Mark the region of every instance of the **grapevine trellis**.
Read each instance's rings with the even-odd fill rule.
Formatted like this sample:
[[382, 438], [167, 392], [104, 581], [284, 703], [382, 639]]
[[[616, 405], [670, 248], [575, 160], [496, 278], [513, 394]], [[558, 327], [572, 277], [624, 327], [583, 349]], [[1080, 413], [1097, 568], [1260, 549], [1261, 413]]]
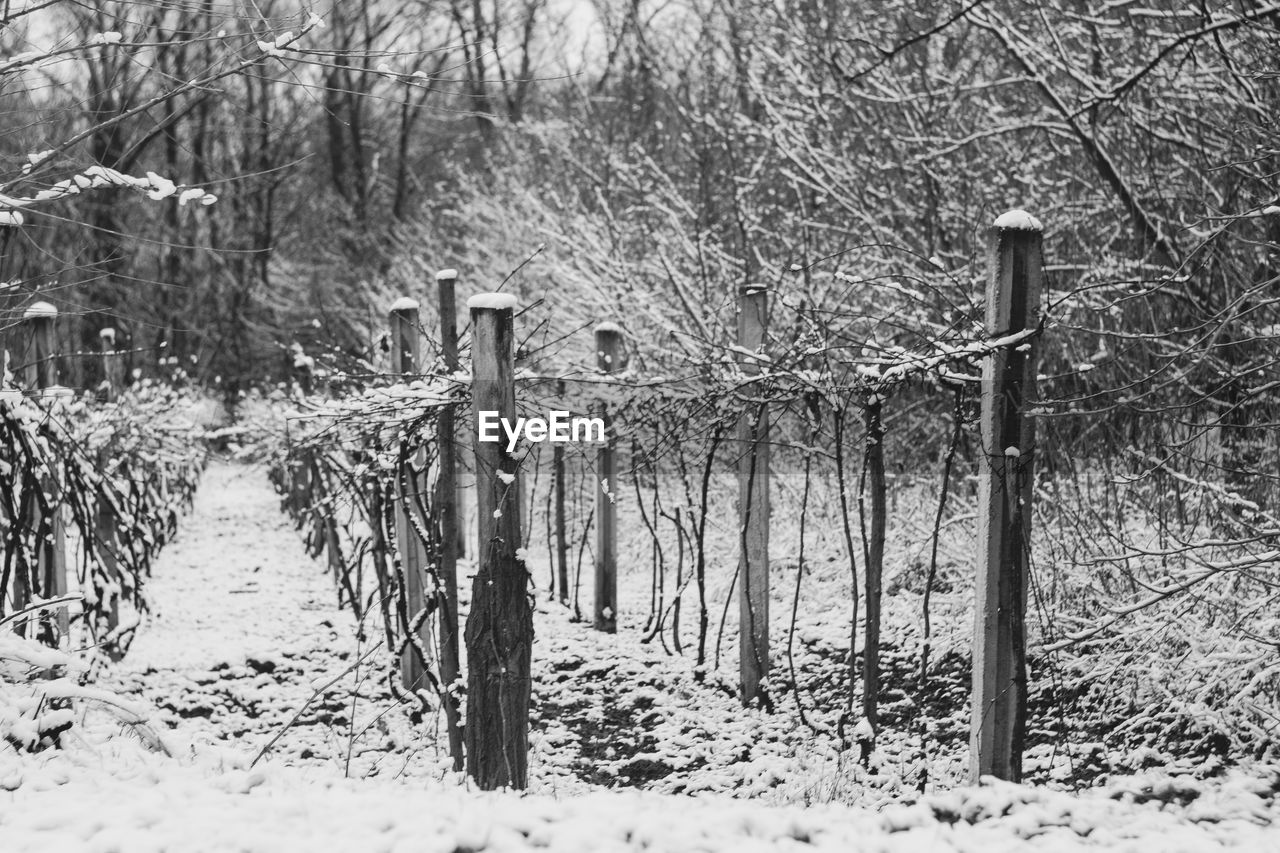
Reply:
[[[1054, 674], [1062, 652], [1096, 649], [1167, 600], [1231, 601], [1245, 641], [1274, 645], [1248, 593], [1270, 587], [1265, 571], [1280, 561], [1274, 478], [1258, 472], [1274, 443], [1267, 357], [1232, 375], [1194, 347], [1229, 326], [1175, 329], [1127, 362], [1138, 376], [1112, 389], [1092, 376], [1109, 355], [1102, 343], [1083, 365], [1053, 363], [1056, 401], [1036, 394], [1036, 362], [1045, 332], [1081, 334], [1076, 304], [1041, 283], [1039, 229], [1014, 216], [993, 230], [985, 307], [939, 292], [928, 323], [805, 303], [783, 286], [748, 284], [712, 310], [737, 319], [737, 337], [707, 321], [678, 358], [658, 357], [653, 332], [622, 317], [555, 338], [534, 311], [493, 295], [473, 303], [469, 327], [457, 339], [452, 270], [440, 275], [440, 331], [424, 327], [413, 299], [391, 307], [390, 368], [323, 376], [297, 347], [299, 392], [273, 476], [313, 555], [326, 557], [341, 599], [366, 633], [381, 633], [389, 688], [420, 717], [439, 712], [455, 763], [488, 787], [524, 784], [529, 672], [527, 639], [511, 628], [529, 621], [527, 594], [542, 590], [600, 631], [639, 630], [642, 641], [691, 658], [695, 680], [736, 690], [745, 704], [772, 710], [787, 693], [812, 732], [860, 743], [864, 762], [882, 725], [915, 725], [901, 707], [881, 708], [881, 611], [888, 522], [901, 458], [925, 450], [941, 474], [930, 525], [923, 530], [917, 708], [943, 666], [956, 668], [954, 651], [937, 652], [930, 609], [944, 572], [944, 527], [976, 527], [977, 585], [972, 770], [1016, 779], [1027, 734], [1028, 659], [1023, 609], [1034, 607], [1042, 681], [1055, 698], [1079, 690]], [[76, 629], [112, 658], [124, 654], [146, 604], [145, 581], [155, 554], [172, 536], [203, 468], [205, 434], [170, 417], [190, 392], [148, 380], [125, 387], [113, 332], [102, 333], [104, 387], [79, 396], [57, 386], [53, 306], [35, 304], [19, 326], [26, 347], [0, 390], [0, 524], [4, 550], [0, 620], [49, 644], [65, 644]], [[802, 689], [794, 654], [801, 587], [821, 557], [848, 571], [848, 647], [838, 705]], [[559, 410], [608, 421], [605, 445], [527, 444], [479, 461], [472, 444], [481, 387], [514, 417]], [[1257, 749], [1268, 750], [1272, 731], [1251, 696], [1276, 685], [1274, 662], [1264, 653], [1236, 656], [1197, 681], [1200, 696], [1214, 695], [1224, 669], [1236, 685], [1237, 721]], [[501, 596], [472, 595], [489, 615], [485, 664], [500, 686], [478, 702], [476, 647], [462, 661], [457, 562], [464, 553], [479, 577], [500, 582]], [[1085, 403], [1129, 413], [1164, 405], [1177, 412], [1148, 437], [1124, 416], [1116, 454], [1078, 455], [1069, 445], [1101, 424]], [[1046, 599], [1090, 600], [1060, 572], [1032, 561], [1032, 517], [1048, 562], [1097, 567], [1097, 588], [1124, 603], [1047, 618]], [[769, 637], [770, 551], [794, 579], [786, 643]], [[649, 563], [647, 613], [617, 593], [619, 553], [626, 568]], [[1211, 369], [1185, 405], [1161, 374], [1192, 375], [1188, 359]], [[940, 398], [945, 417], [904, 436], [904, 414]], [[490, 720], [503, 734], [493, 755], [466, 719]], [[477, 481], [478, 524], [462, 521], [468, 475]], [[778, 544], [780, 511], [798, 523], [798, 535]], [[721, 678], [737, 634], [738, 683]], [[955, 491], [980, 507], [975, 517], [947, 505]], [[534, 554], [547, 556], [546, 582], [533, 574]], [[1148, 341], [1107, 332], [1104, 341]], [[1031, 477], [1033, 458], [1050, 476]]]
[[[739, 637], [737, 691], [745, 704], [771, 709], [789, 692], [803, 725], [860, 747], [865, 762], [882, 724], [914, 727], [922, 744], [931, 737], [921, 713], [881, 707], [882, 602], [889, 519], [907, 457], [916, 469], [937, 464], [923, 524], [916, 527], [920, 601], [914, 708], [923, 708], [940, 668], [969, 668], [969, 654], [937, 649], [932, 605], [959, 563], [976, 562], [970, 773], [1019, 778], [1024, 745], [1052, 743], [1066, 735], [1065, 719], [1045, 721], [1049, 706], [1084, 692], [1059, 676], [1064, 651], [1084, 653], [1163, 601], [1220, 583], [1227, 597], [1280, 554], [1270, 547], [1278, 529], [1259, 484], [1223, 460], [1223, 424], [1194, 420], [1212, 393], [1193, 386], [1187, 403], [1161, 375], [1218, 327], [1175, 329], [1160, 336], [1109, 331], [1085, 364], [1071, 355], [1095, 306], [1089, 281], [1073, 292], [1053, 291], [1042, 270], [1039, 222], [1013, 211], [992, 227], [984, 301], [965, 297], [962, 281], [942, 287], [888, 285], [898, 307], [865, 314], [795, 297], [793, 288], [749, 283], [707, 314], [733, 316], [738, 327], [697, 317], [659, 342], [644, 318], [604, 317], [593, 333], [558, 329], [553, 299], [517, 308], [493, 296], [475, 300], [457, 359], [451, 271], [442, 275], [441, 332], [418, 324], [416, 304], [398, 303], [389, 340], [395, 375], [380, 379], [373, 360], [362, 371], [312, 376], [310, 360], [300, 356], [302, 395], [276, 479], [315, 552], [325, 548], [340, 590], [359, 618], [380, 612], [392, 689], [416, 696], [418, 711], [444, 709], [456, 766], [463, 766], [461, 720], [477, 710], [455, 661], [444, 675], [441, 651], [457, 631], [456, 556], [465, 550], [479, 573], [506, 571], [490, 545], [516, 536], [522, 588], [541, 591], [602, 632], [638, 627], [643, 641], [690, 658], [696, 680], [720, 684], [727, 638]], [[847, 568], [848, 646], [837, 713], [812, 714], [821, 700], [802, 692], [793, 651], [804, 578], [826, 562]], [[472, 363], [509, 371], [515, 412], [530, 417], [558, 410], [607, 420], [605, 445], [526, 444], [478, 465], [471, 450], [475, 434]], [[1098, 587], [1131, 603], [1049, 619], [1048, 599], [1088, 600], [1054, 563], [1106, 567]], [[464, 498], [447, 470], [467, 470], [497, 502], [497, 518], [515, 508], [520, 525], [498, 533], [486, 510], [475, 517], [479, 532], [456, 523]], [[1106, 438], [1096, 476], [1073, 447], [1104, 423], [1087, 406], [1114, 409], [1121, 431]], [[1109, 356], [1106, 341], [1145, 346], [1113, 391], [1090, 373]], [[617, 554], [631, 569], [649, 562], [647, 613], [617, 593]], [[524, 325], [510, 353], [477, 340], [477, 322]], [[1238, 667], [1242, 696], [1273, 682], [1265, 653]], [[770, 595], [770, 553], [795, 555], [781, 563], [795, 583], [788, 596]], [[790, 597], [786, 642], [771, 643], [769, 601]], [[942, 534], [960, 524], [975, 530], [970, 554], [947, 553]], [[1145, 407], [1186, 413], [1147, 436], [1137, 427]], [[1039, 671], [1040, 723], [1028, 731], [1029, 666]], [[1265, 710], [1237, 712], [1260, 748], [1266, 748]], [[1030, 606], [1039, 637], [1035, 661], [1028, 660], [1025, 612]], [[437, 355], [405, 360], [406, 342], [434, 344]], [[1135, 717], [1160, 732], [1178, 724], [1153, 711]], [[405, 567], [418, 561], [425, 595], [417, 596]], [[1270, 384], [1241, 398], [1261, 413]], [[1237, 437], [1232, 444], [1254, 460], [1256, 444]], [[407, 680], [406, 653], [425, 674]], [[547, 574], [535, 576], [534, 555], [546, 557]], [[443, 421], [471, 423], [472, 429], [440, 430]], [[958, 493], [976, 514], [948, 503]], [[1046, 342], [1046, 329], [1073, 339]], [[512, 621], [525, 619], [512, 598]]]
[[[850, 648], [857, 648], [860, 564], [865, 587], [866, 631], [862, 672], [863, 716], [873, 734], [876, 726], [880, 595], [885, 531], [884, 419], [887, 406], [904, 397], [945, 388], [963, 401], [963, 389], [982, 385], [981, 365], [1028, 349], [1042, 330], [1033, 318], [1016, 327], [989, 317], [987, 328], [958, 322], [919, 348], [892, 344], [870, 351], [866, 325], [824, 311], [776, 302], [768, 308], [768, 288], [753, 285], [742, 290], [738, 341], [709, 344], [708, 357], [675, 375], [648, 375], [624, 360], [620, 327], [608, 322], [596, 328], [596, 368], [569, 364], [547, 371], [553, 348], [524, 341], [519, 355], [470, 346], [472, 359], [517, 359], [511, 383], [520, 413], [559, 411], [607, 418], [610, 439], [600, 447], [553, 448], [546, 548], [554, 551], [549, 589], [580, 612], [577, 582], [568, 590], [565, 454], [576, 454], [595, 527], [593, 624], [608, 632], [617, 624], [615, 512], [621, 484], [628, 483], [652, 547], [655, 574], [644, 639], [660, 641], [683, 652], [678, 613], [691, 584], [697, 591], [696, 671], [702, 678], [712, 657], [718, 666], [732, 590], [740, 588], [740, 692], [744, 703], [772, 708], [768, 614], [769, 447], [798, 451], [804, 459], [806, 508], [814, 463], [831, 467], [836, 475], [842, 538], [851, 573]], [[276, 470], [276, 482], [315, 555], [326, 551], [341, 595], [362, 625], [371, 612], [379, 614], [388, 652], [385, 673], [395, 694], [415, 697], [419, 712], [443, 708], [460, 768], [462, 681], [444, 651], [456, 631], [456, 569], [439, 557], [455, 532], [442, 522], [442, 508], [457, 505], [453, 483], [441, 480], [440, 423], [483, 405], [469, 398], [471, 377], [452, 369], [447, 329], [436, 364], [422, 364], [406, 327], [417, 324], [417, 302], [402, 299], [391, 311], [392, 377], [345, 396], [305, 395], [290, 425], [288, 453]], [[724, 462], [733, 462], [739, 481], [738, 561], [718, 624], [708, 596], [708, 541], [712, 479]], [[522, 503], [519, 496], [546, 466], [541, 445], [532, 444], [474, 468], [482, 498], [492, 482], [498, 502], [493, 518]], [[1039, 273], [1039, 230], [1017, 225], [993, 230], [993, 282], [1017, 288]], [[479, 535], [480, 571], [485, 574], [487, 543], [518, 537], [525, 556], [533, 545], [533, 499], [523, 529]], [[662, 560], [663, 524], [671, 526], [679, 555], [669, 603]], [[849, 437], [861, 427], [863, 475], [856, 489], [847, 480]], [[505, 302], [487, 297], [472, 304], [472, 324], [488, 323], [491, 311], [513, 313]], [[991, 560], [992, 581], [1027, 568], [1005, 552]], [[1000, 603], [1001, 632], [1021, 633], [1021, 608]], [[996, 552], [1019, 520], [991, 519]], [[682, 484], [684, 501], [665, 501], [658, 483], [673, 479]], [[1026, 664], [1015, 658], [1002, 664], [1000, 679], [1016, 681]], [[849, 655], [848, 721], [858, 678], [853, 654]], [[587, 538], [580, 531], [576, 577], [580, 579]], [[1005, 717], [997, 728], [1007, 740], [1017, 723]], [[790, 342], [768, 334], [768, 327], [790, 329]], [[521, 771], [492, 783], [523, 785]], [[299, 359], [306, 383], [312, 385], [310, 360]], [[1004, 776], [1015, 747], [1005, 743]], [[1005, 475], [997, 471], [995, 493], [1002, 493]], [[1000, 420], [1022, 415], [1021, 402]], [[490, 525], [489, 510], [480, 511], [481, 526]], [[443, 625], [435, 633], [423, 627], [433, 620]], [[850, 499], [857, 500], [857, 536]], [[1007, 643], [992, 654], [1014, 654]]]
[[113, 333], [103, 335], [106, 381], [98, 394], [79, 396], [57, 385], [57, 354], [53, 346], [56, 309], [40, 302], [27, 310], [23, 332], [27, 344], [16, 365], [22, 380], [8, 371], [8, 353], [0, 397], [0, 536], [4, 554], [0, 577], [0, 621], [22, 634], [28, 634], [51, 646], [68, 645], [72, 631], [82, 629], [90, 645], [116, 660], [126, 652], [146, 607], [145, 584], [156, 554], [175, 535], [181, 513], [191, 505], [207, 453], [195, 426], [174, 415], [186, 398], [172, 385], [147, 380], [122, 388]]

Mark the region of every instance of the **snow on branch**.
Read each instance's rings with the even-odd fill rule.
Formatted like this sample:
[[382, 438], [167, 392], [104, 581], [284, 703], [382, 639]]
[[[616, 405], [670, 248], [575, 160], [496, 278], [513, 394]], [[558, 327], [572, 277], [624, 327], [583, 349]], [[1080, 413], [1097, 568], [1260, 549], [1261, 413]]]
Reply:
[[[79, 194], [83, 191], [114, 187], [125, 187], [144, 193], [153, 200], [162, 200], [177, 194], [180, 206], [196, 200], [203, 205], [210, 205], [217, 201], [216, 196], [198, 187], [187, 188], [178, 194], [178, 185], [150, 170], [145, 177], [132, 176], [111, 168], [99, 165], [94, 165], [30, 196], [16, 196], [0, 194], [0, 216], [7, 214], [8, 221], [0, 220], [0, 224], [23, 225], [23, 217], [19, 211], [29, 207], [62, 199]], [[49, 151], [33, 156], [32, 164], [42, 163]]]

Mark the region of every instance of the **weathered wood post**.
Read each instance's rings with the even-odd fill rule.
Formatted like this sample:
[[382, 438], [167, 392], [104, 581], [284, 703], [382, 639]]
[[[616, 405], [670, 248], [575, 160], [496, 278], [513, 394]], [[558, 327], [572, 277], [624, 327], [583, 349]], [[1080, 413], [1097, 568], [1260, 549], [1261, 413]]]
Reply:
[[32, 390], [40, 390], [55, 387], [58, 383], [57, 359], [54, 352], [55, 340], [55, 327], [58, 314], [57, 308], [47, 302], [40, 301], [29, 306], [23, 314], [25, 329], [24, 377], [25, 385]]
[[[42, 301], [30, 305], [24, 313], [25, 337], [25, 377], [28, 388], [45, 392], [58, 386], [57, 358], [55, 352], [55, 327], [59, 311], [52, 305]], [[36, 592], [44, 598], [55, 598], [66, 595], [68, 589], [66, 559], [65, 526], [61, 503], [62, 484], [56, 472], [43, 484], [49, 505], [48, 538], [39, 545], [37, 570], [40, 587]], [[39, 638], [48, 645], [56, 646], [69, 632], [69, 614], [67, 607], [58, 607], [51, 619], [41, 616]], [[43, 512], [37, 507], [35, 520], [38, 528], [43, 526]]]
[[[401, 656], [402, 683], [409, 691], [425, 687], [425, 663], [431, 647], [430, 633], [425, 618], [424, 576], [428, 559], [426, 548], [413, 523], [415, 505], [427, 488], [425, 472], [418, 470], [414, 460], [418, 454], [408, 447], [409, 469], [398, 473], [398, 498], [395, 509], [396, 531], [405, 586], [405, 614], [408, 643]], [[398, 300], [390, 309], [392, 371], [403, 375], [417, 373], [419, 369], [419, 306], [416, 300], [406, 297]]]
[[[611, 417], [607, 406], [600, 406], [600, 416], [605, 426], [605, 441], [597, 451], [597, 476], [600, 483], [596, 493], [597, 543], [595, 559], [593, 624], [596, 630], [615, 634], [618, 614], [617, 593], [617, 561], [616, 496], [619, 492]], [[613, 322], [603, 322], [594, 328], [598, 367], [602, 373], [611, 374], [617, 368], [621, 346], [621, 329]]]
[[[470, 448], [470, 442], [455, 442], [455, 506], [454, 513], [456, 532], [456, 551], [458, 559], [465, 558], [467, 551], [467, 541], [472, 531], [468, 528], [466, 509], [470, 484], [464, 481], [461, 475], [464, 469], [463, 461]], [[439, 312], [443, 323], [445, 318], [451, 318], [451, 335], [454, 357], [453, 363], [457, 364], [457, 350], [459, 337], [457, 329], [456, 310], [456, 295], [457, 269], [443, 269], [436, 274], [439, 294]]]
[[[739, 572], [740, 648], [740, 693], [744, 706], [768, 697], [760, 685], [769, 673], [769, 575], [768, 548], [770, 520], [768, 418], [766, 403], [747, 405], [738, 422], [739, 459], [738, 463], [740, 552]], [[747, 285], [740, 290], [738, 317], [738, 360], [744, 375], [760, 375], [767, 333], [768, 296], [765, 287]], [[749, 382], [743, 389], [748, 397], [752, 388]]]
[[[0, 277], [7, 282], [11, 276], [8, 259], [11, 254], [12, 243], [25, 219], [19, 210], [0, 210]], [[12, 323], [0, 323], [0, 378], [4, 375], [12, 363], [10, 355]], [[4, 298], [5, 308], [9, 307], [9, 300]]]
[[[1026, 676], [1025, 619], [1033, 491], [1034, 419], [1025, 413], [1035, 393], [1037, 340], [1034, 336], [994, 351], [986, 359], [983, 371], [979, 497], [979, 549], [976, 581], [970, 776], [974, 781], [985, 774], [1012, 781], [1020, 781], [1026, 710]], [[1040, 222], [1021, 210], [999, 216], [989, 233], [986, 334], [995, 339], [1039, 329], [1042, 285], [1042, 238]]]
[[124, 655], [113, 634], [119, 626], [119, 611], [122, 577], [118, 563], [119, 546], [117, 535], [119, 520], [115, 507], [105, 489], [99, 488], [96, 502], [95, 535], [99, 560], [104, 571], [112, 579], [113, 587], [108, 593], [107, 610], [107, 626], [111, 638], [104, 646], [104, 650], [112, 660], [120, 660]]
[[304, 464], [301, 449], [286, 437], [286, 474], [287, 494], [283, 502], [289, 514], [295, 517], [299, 517], [305, 508], [307, 500], [302, 469]]
[[[459, 718], [460, 660], [458, 625], [457, 563], [462, 539], [457, 500], [457, 453], [455, 413], [451, 405], [440, 409], [437, 424], [439, 470], [436, 486], [436, 504], [439, 514], [439, 556], [437, 568], [440, 581], [437, 615], [441, 678], [445, 687], [444, 710], [455, 771], [464, 770], [464, 748], [461, 722]], [[456, 270], [443, 270], [436, 274], [443, 368], [453, 374], [459, 368], [455, 290]]]
[[295, 450], [293, 463], [291, 467], [294, 496], [294, 505], [293, 509], [300, 522], [313, 504], [314, 499], [315, 487], [313, 480], [313, 463], [314, 451], [303, 444], [299, 449]]
[[520, 518], [519, 458], [508, 452], [502, 429], [482, 429], [482, 415], [489, 424], [499, 417], [515, 421], [513, 338], [514, 296], [492, 292], [468, 299], [473, 333], [473, 392], [478, 535], [477, 570], [465, 633], [469, 665], [467, 710], [465, 727], [467, 772], [483, 790], [527, 787], [528, 720], [531, 690], [530, 670], [533, 629], [528, 570], [516, 553], [521, 545]]
[[115, 402], [124, 388], [124, 365], [120, 355], [117, 351], [116, 330], [110, 327], [105, 327], [99, 333], [104, 380], [103, 385], [107, 402]]
[[[109, 632], [114, 632], [119, 624], [119, 610], [122, 576], [118, 565], [119, 543], [116, 536], [119, 520], [115, 507], [105, 488], [99, 488], [96, 503], [95, 534], [99, 556], [104, 570], [112, 579], [115, 585], [110, 594], [107, 610]], [[99, 333], [103, 379], [102, 390], [108, 403], [117, 401], [123, 389], [124, 365], [121, 357], [117, 350], [116, 329], [105, 326]], [[123, 653], [115, 642], [108, 642], [105, 647], [106, 654], [114, 660], [119, 660]], [[100, 468], [105, 471], [106, 459], [100, 461]]]
[[873, 391], [867, 397], [864, 412], [865, 439], [864, 466], [866, 473], [866, 489], [870, 499], [870, 515], [864, 537], [866, 621], [863, 667], [863, 715], [872, 733], [872, 745], [878, 728], [878, 704], [880, 687], [879, 644], [881, 621], [882, 579], [886, 529], [886, 481], [884, 461], [883, 401], [880, 395]]
[[[564, 451], [561, 443], [553, 443], [554, 533], [559, 602], [566, 607], [570, 606], [568, 561], [568, 545], [566, 527], [566, 492]], [[565, 383], [560, 379], [557, 383], [557, 399], [563, 400], [565, 392]]]

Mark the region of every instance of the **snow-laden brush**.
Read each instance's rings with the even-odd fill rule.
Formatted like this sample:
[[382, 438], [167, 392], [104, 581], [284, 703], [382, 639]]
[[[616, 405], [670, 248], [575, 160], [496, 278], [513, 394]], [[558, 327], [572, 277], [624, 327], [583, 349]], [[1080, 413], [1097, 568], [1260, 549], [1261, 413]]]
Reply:
[[[459, 701], [461, 685], [443, 677], [431, 632], [440, 609], [443, 585], [436, 573], [437, 562], [429, 556], [423, 567], [428, 589], [416, 607], [410, 599], [403, 554], [416, 547], [428, 555], [438, 554], [440, 533], [434, 490], [410, 487], [409, 481], [435, 469], [435, 443], [422, 438], [434, 436], [435, 419], [441, 406], [451, 405], [446, 388], [428, 391], [418, 383], [371, 390], [340, 401], [299, 403], [289, 414], [288, 440], [271, 468], [271, 479], [282, 496], [282, 504], [303, 534], [310, 556], [326, 558], [340, 602], [351, 610], [364, 632], [370, 617], [379, 624], [385, 639], [383, 658], [386, 681], [393, 695], [410, 706], [415, 718]], [[397, 505], [404, 506], [403, 518], [394, 511]]]
[[[31, 396], [15, 387], [0, 388], [0, 541], [3, 545], [0, 585], [7, 595], [0, 605], [0, 617], [13, 613], [12, 631], [33, 636], [49, 646], [88, 646], [115, 660], [124, 655], [147, 605], [143, 587], [155, 555], [175, 535], [180, 516], [190, 505], [205, 461], [204, 422], [193, 414], [204, 409], [200, 393], [143, 381], [110, 404], [65, 393]], [[78, 593], [73, 601], [53, 609], [29, 606], [70, 592]]]
[[60, 745], [83, 719], [84, 706], [94, 706], [133, 732], [149, 750], [170, 754], [161, 738], [148, 722], [149, 708], [115, 693], [84, 683], [90, 667], [82, 657], [10, 633], [10, 626], [18, 620], [34, 613], [48, 613], [75, 600], [78, 596], [66, 596], [30, 605], [0, 620], [0, 740], [19, 752], [35, 752]]

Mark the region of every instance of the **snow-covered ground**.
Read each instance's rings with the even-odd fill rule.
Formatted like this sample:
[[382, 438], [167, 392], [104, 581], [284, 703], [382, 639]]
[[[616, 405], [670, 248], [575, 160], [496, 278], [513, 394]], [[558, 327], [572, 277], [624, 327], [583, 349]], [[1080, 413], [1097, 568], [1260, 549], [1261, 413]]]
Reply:
[[259, 467], [212, 465], [180, 536], [161, 556], [149, 589], [154, 610], [126, 659], [105, 672], [99, 682], [153, 708], [148, 726], [138, 726], [89, 702], [77, 707], [80, 723], [63, 736], [63, 747], [26, 755], [0, 746], [0, 851], [106, 851], [623, 850], [1060, 850], [1098, 847], [1127, 850], [1280, 849], [1278, 778], [1260, 768], [1228, 772], [1190, 765], [1111, 780], [1083, 793], [1001, 784], [941, 791], [939, 767], [933, 766], [923, 796], [900, 770], [907, 758], [888, 754], [879, 773], [869, 776], [827, 737], [812, 734], [787, 707], [774, 714], [743, 710], [714, 674], [699, 682], [688, 661], [639, 642], [636, 631], [597, 635], [556, 605], [541, 602], [537, 613], [530, 793], [482, 794], [452, 775], [433, 738], [417, 731], [368, 666], [351, 666], [367, 652], [322, 566], [308, 558]]
[[[808, 808], [761, 806], [748, 801], [624, 791], [565, 796], [480, 793], [449, 785], [397, 782], [387, 779], [341, 779], [332, 775], [270, 765], [249, 771], [231, 757], [204, 753], [180, 761], [141, 755], [137, 750], [83, 746], [74, 757], [62, 753], [27, 769], [24, 782], [0, 797], [0, 835], [5, 850], [147, 853], [151, 851], [441, 851], [673, 851], [985, 851], [1105, 849], [1140, 851], [1276, 850], [1280, 837], [1266, 825], [1274, 815], [1263, 799], [1240, 783], [1204, 791], [1187, 807], [1094, 793], [1081, 797], [1004, 784], [935, 796], [911, 806], [889, 806], [879, 812], [830, 804]], [[1179, 788], [1188, 797], [1198, 786]]]
[[[104, 682], [154, 704], [160, 719], [183, 738], [193, 742], [231, 744], [256, 753], [313, 694], [312, 682], [343, 671], [357, 652], [356, 631], [351, 614], [338, 608], [334, 586], [321, 567], [308, 557], [259, 467], [213, 464], [208, 471], [192, 513], [184, 519], [179, 538], [163, 554], [147, 589], [153, 612], [125, 658], [105, 675]], [[348, 705], [331, 694], [317, 698], [276, 746], [290, 755], [335, 754], [335, 739], [346, 736]]]

